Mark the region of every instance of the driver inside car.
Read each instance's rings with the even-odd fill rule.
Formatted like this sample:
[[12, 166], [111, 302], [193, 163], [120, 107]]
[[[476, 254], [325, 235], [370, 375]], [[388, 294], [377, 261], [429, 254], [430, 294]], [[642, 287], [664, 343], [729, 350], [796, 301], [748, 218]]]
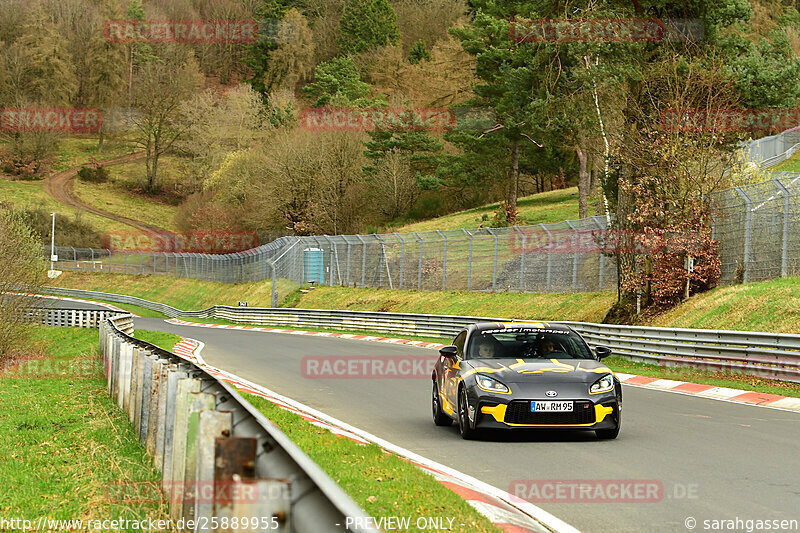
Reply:
[[478, 357], [483, 358], [491, 358], [495, 357], [496, 353], [495, 347], [493, 343], [488, 339], [481, 339], [481, 341], [478, 345]]
[[551, 353], [555, 352], [555, 347], [553, 341], [549, 339], [543, 339], [539, 346], [539, 357], [546, 357]]

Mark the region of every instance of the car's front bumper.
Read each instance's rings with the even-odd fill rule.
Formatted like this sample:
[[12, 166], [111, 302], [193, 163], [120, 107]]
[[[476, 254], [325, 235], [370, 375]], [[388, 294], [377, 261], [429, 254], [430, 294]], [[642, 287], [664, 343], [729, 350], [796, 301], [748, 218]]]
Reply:
[[524, 409], [530, 409], [530, 399], [500, 399], [496, 396], [477, 396], [474, 403], [470, 401], [475, 421], [474, 428], [499, 429], [528, 428], [593, 430], [598, 429], [612, 429], [618, 426], [620, 408], [616, 395], [612, 392], [597, 398], [577, 398], [571, 399], [574, 403], [573, 413], [548, 413], [543, 416], [525, 413]]

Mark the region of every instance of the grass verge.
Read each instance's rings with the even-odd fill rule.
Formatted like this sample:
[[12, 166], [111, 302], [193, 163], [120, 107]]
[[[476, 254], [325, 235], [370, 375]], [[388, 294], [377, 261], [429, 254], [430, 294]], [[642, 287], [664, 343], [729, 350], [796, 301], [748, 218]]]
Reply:
[[375, 517], [388, 516], [409, 517], [413, 527], [418, 517], [441, 517], [445, 519], [454, 518], [451, 531], [468, 533], [477, 532], [501, 532], [459, 496], [439, 483], [435, 478], [397, 456], [385, 453], [383, 449], [374, 444], [362, 445], [313, 425], [294, 414], [281, 409], [263, 398], [253, 395], [246, 395], [246, 399], [263, 413], [285, 433], [370, 515]]
[[800, 333], [800, 277], [789, 277], [774, 280], [721, 287], [692, 297], [683, 303], [650, 321], [647, 325], [678, 328], [693, 328], [792, 333]]
[[[215, 305], [237, 305], [239, 301], [246, 301], [250, 307], [269, 307], [271, 300], [271, 285], [269, 281], [232, 284], [158, 275], [146, 275], [70, 272], [65, 272], [50, 283], [54, 286], [129, 295], [166, 304], [182, 310], [200, 310]], [[288, 292], [288, 287], [283, 293]]]
[[286, 329], [298, 329], [308, 331], [362, 335], [397, 338], [429, 342], [441, 343], [446, 344], [452, 339], [441, 337], [413, 336], [391, 333], [376, 331], [355, 330], [315, 327], [310, 327], [288, 324], [284, 325], [278, 324], [259, 324], [235, 322], [223, 319], [209, 318], [183, 317], [181, 320], [198, 323], [211, 324], [264, 327]]
[[339, 309], [430, 314], [443, 314], [525, 319], [600, 322], [616, 299], [615, 293], [581, 293], [577, 294], [561, 293], [480, 293], [464, 291], [424, 291], [377, 289], [359, 289], [323, 286], [302, 294], [293, 303], [293, 307], [320, 309]]
[[75, 328], [48, 328], [39, 326], [32, 328], [34, 344], [46, 354], [5, 367], [0, 377], [0, 406], [5, 414], [0, 419], [0, 431], [7, 436], [0, 444], [0, 469], [4, 474], [0, 483], [0, 515], [34, 520], [41, 516], [65, 520], [74, 519], [93, 520], [118, 518], [132, 520], [167, 518], [166, 503], [121, 503], [107, 497], [119, 483], [143, 483], [157, 488], [160, 474], [150, 463], [125, 417], [108, 395], [98, 354], [97, 330]]
[[174, 334], [157, 331], [141, 330], [135, 330], [133, 337], [149, 343], [171, 352], [176, 343], [181, 341], [182, 337]]
[[[561, 222], [568, 219], [577, 219], [579, 215], [578, 210], [578, 198], [577, 187], [571, 187], [527, 196], [518, 199], [517, 207], [519, 220], [517, 225], [531, 225], [545, 223]], [[499, 202], [458, 212], [428, 220], [416, 222], [392, 229], [392, 231], [405, 232], [462, 229], [468, 229], [488, 226], [491, 222], [500, 205]]]
[[747, 390], [764, 393], [795, 397], [800, 397], [800, 383], [777, 381], [750, 375], [725, 372], [718, 372], [686, 367], [674, 368], [631, 361], [617, 356], [613, 356], [603, 360], [603, 363], [616, 372], [635, 374], [645, 376], [676, 380]]

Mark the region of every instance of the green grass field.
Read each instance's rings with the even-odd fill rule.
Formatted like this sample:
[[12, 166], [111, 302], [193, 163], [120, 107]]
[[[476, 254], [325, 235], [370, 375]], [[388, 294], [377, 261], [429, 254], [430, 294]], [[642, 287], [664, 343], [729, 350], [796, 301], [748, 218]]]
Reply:
[[[147, 486], [147, 494], [154, 495], [159, 484], [159, 472], [152, 466], [126, 418], [108, 395], [98, 354], [97, 330], [74, 328], [49, 328], [33, 327], [32, 359], [5, 368], [0, 375], [0, 406], [4, 414], [0, 419], [0, 430], [6, 437], [0, 444], [0, 469], [4, 473], [0, 482], [0, 515], [6, 518], [16, 517], [35, 520], [39, 517], [92, 520], [121, 518], [132, 520], [167, 518], [166, 503], [122, 503], [119, 494], [134, 494], [133, 490]], [[64, 528], [49, 528], [54, 531]]]
[[798, 151], [789, 159], [778, 165], [768, 170], [778, 172], [784, 171], [793, 172], [800, 172], [800, 151]]
[[800, 333], [800, 278], [793, 277], [760, 282], [721, 287], [692, 297], [687, 301], [650, 321], [648, 325], [668, 327], [758, 331], [781, 333]]
[[[528, 225], [559, 222], [569, 219], [578, 219], [578, 201], [577, 186], [523, 197], [518, 199], [518, 212], [520, 219], [517, 225]], [[500, 207], [500, 202], [486, 205], [428, 220], [417, 222], [392, 229], [391, 231], [403, 232], [466, 229], [489, 226], [496, 210]]]
[[239, 301], [247, 301], [250, 307], [269, 307], [271, 299], [271, 285], [270, 281], [232, 284], [156, 275], [136, 275], [65, 272], [55, 280], [48, 280], [49, 285], [54, 286], [124, 294], [162, 303], [184, 310], [201, 310], [216, 304], [236, 306]]
[[524, 319], [581, 321], [600, 322], [616, 299], [615, 293], [549, 293], [545, 294], [529, 293], [481, 293], [462, 291], [421, 291], [378, 289], [357, 289], [337, 287], [318, 287], [295, 300], [292, 305], [299, 308], [340, 309], [431, 314], [444, 314]]
[[285, 433], [365, 510], [367, 514], [377, 517], [386, 516], [410, 517], [412, 527], [418, 517], [438, 517], [454, 519], [450, 531], [467, 533], [480, 532], [501, 532], [458, 495], [442, 485], [432, 476], [395, 455], [388, 454], [375, 444], [362, 445], [313, 425], [294, 414], [277, 407], [263, 398], [253, 395], [246, 395], [246, 399], [262, 412]]

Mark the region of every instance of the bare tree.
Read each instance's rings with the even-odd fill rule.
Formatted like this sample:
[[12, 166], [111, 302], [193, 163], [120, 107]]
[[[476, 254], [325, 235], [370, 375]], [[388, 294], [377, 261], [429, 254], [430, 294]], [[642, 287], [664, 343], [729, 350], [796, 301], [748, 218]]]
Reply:
[[158, 167], [159, 159], [187, 130], [195, 117], [185, 116], [180, 113], [182, 103], [189, 98], [201, 85], [201, 75], [192, 56], [181, 62], [174, 58], [161, 62], [153, 62], [141, 67], [135, 78], [132, 99], [136, 111], [131, 119], [135, 130], [133, 141], [146, 151], [146, 169], [147, 189], [152, 192], [158, 189]]

